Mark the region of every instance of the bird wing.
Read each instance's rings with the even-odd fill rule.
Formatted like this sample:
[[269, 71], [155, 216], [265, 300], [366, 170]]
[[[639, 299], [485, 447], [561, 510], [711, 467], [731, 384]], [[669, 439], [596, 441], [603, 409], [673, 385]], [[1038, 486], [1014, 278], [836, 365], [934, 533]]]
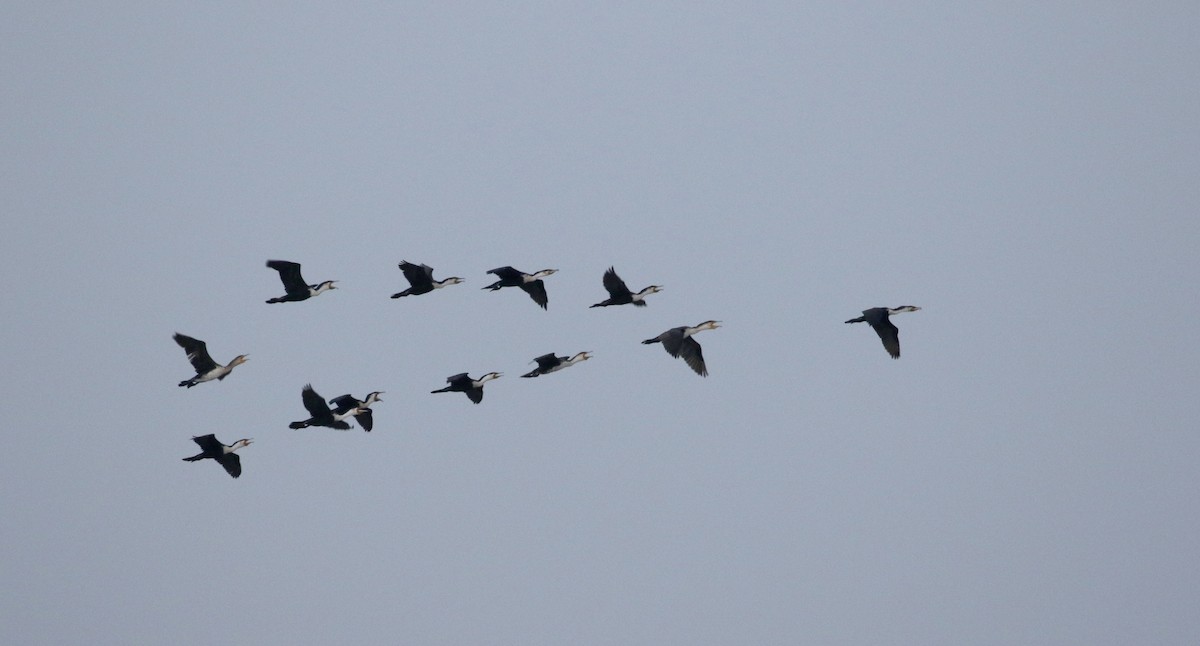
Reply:
[[524, 283], [520, 285], [521, 289], [525, 291], [535, 302], [544, 309], [548, 309], [548, 297], [543, 280], [539, 279], [528, 283]]
[[418, 265], [407, 262], [402, 262], [399, 266], [408, 282], [414, 287], [425, 286], [431, 286], [433, 279], [432, 277], [433, 269], [427, 265], [422, 264]]
[[185, 351], [188, 359], [198, 374], [204, 374], [217, 367], [216, 363], [207, 352], [206, 346], [205, 342], [182, 334], [176, 333], [173, 338]]
[[455, 385], [459, 385], [465, 382], [469, 384], [471, 381], [467, 373], [464, 372], [448, 377], [446, 381], [448, 384]]
[[524, 273], [510, 266], [505, 266], [490, 270], [486, 273], [494, 274], [499, 278], [503, 280], [512, 280], [519, 281], [523, 279]]
[[693, 337], [686, 337], [682, 341], [677, 355], [684, 360], [695, 372], [701, 376], [707, 376], [706, 366], [704, 361], [700, 344]]
[[227, 453], [217, 458], [217, 460], [232, 477], [237, 479], [241, 474], [242, 470], [240, 462], [240, 457], [235, 453]]
[[684, 341], [691, 337], [684, 337], [683, 332], [684, 328], [674, 328], [662, 334], [659, 338], [665, 350], [673, 357], [679, 357]]
[[878, 322], [872, 321], [869, 322], [880, 338], [884, 347], [893, 359], [898, 359], [900, 356], [900, 346], [898, 336], [898, 328], [886, 318]]
[[483, 387], [475, 387], [469, 389], [465, 391], [467, 396], [473, 403], [478, 404], [482, 401], [483, 395]]
[[309, 294], [309, 289], [308, 285], [301, 275], [301, 264], [293, 262], [278, 260], [270, 260], [265, 264], [270, 268], [274, 269], [279, 272], [281, 281], [285, 289], [288, 294]]
[[[339, 415], [348, 410], [362, 403], [350, 394], [346, 394], [329, 400], [329, 404], [336, 408]], [[341, 410], [344, 406], [346, 410]]]
[[603, 275], [603, 285], [612, 298], [631, 297], [632, 293], [628, 288], [625, 283], [617, 274], [614, 268], [610, 267]]
[[224, 449], [224, 445], [216, 439], [214, 433], [202, 436], [196, 436], [191, 439], [199, 446], [204, 453], [208, 454], [210, 453], [221, 454]]
[[547, 370], [559, 365], [562, 361], [553, 353], [549, 353], [535, 358], [534, 361], [537, 362], [539, 370]]
[[365, 432], [369, 432], [373, 429], [373, 417], [371, 409], [364, 409], [362, 412], [355, 416], [355, 419]]
[[324, 417], [330, 415], [330, 409], [323, 398], [315, 392], [311, 385], [306, 385], [302, 391], [302, 399], [305, 407], [314, 418]]

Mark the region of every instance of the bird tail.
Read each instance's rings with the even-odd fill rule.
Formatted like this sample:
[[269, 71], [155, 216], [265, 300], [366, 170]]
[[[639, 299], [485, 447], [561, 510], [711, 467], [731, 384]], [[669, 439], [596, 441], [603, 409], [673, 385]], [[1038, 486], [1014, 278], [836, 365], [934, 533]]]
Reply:
[[643, 344], [650, 344], [659, 343], [661, 339], [655, 338], [651, 338], [653, 339], [648, 339], [641, 342]]
[[446, 387], [438, 390], [431, 391], [431, 394], [447, 392], [450, 392], [450, 387]]
[[603, 307], [607, 307], [607, 303], [603, 302], [602, 302], [590, 306], [589, 308]]
[[199, 454], [189, 457], [184, 458], [181, 460], [191, 462], [200, 460], [204, 458], [204, 454]]
[[289, 424], [289, 429], [300, 429], [305, 428], [309, 426], [308, 422], [304, 421], [299, 421], [297, 422], [293, 422]]
[[856, 318], [845, 321], [845, 323], [849, 324], [850, 323], [865, 322], [865, 316], [861, 316]]
[[177, 385], [180, 387], [185, 387], [190, 388], [194, 386], [197, 382], [193, 379], [190, 379], [182, 381]]
[[537, 378], [540, 374], [539, 370], [536, 369], [526, 374], [520, 376], [523, 378]]
[[405, 291], [393, 294], [390, 298], [395, 299], [403, 297], [410, 295], [410, 290], [405, 290]]
[[487, 286], [480, 288], [484, 290], [489, 290], [496, 291], [501, 289], [502, 285], [498, 282], [497, 282]]
[[283, 302], [283, 300], [278, 298], [272, 298], [265, 301], [268, 304], [273, 304]]

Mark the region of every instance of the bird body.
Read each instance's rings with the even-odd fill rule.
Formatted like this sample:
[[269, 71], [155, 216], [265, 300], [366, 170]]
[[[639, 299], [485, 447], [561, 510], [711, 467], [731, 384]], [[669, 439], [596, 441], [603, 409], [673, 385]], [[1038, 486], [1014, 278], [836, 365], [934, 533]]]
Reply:
[[325, 281], [319, 284], [309, 285], [302, 277], [300, 263], [280, 260], [267, 260], [266, 266], [279, 272], [280, 278], [286, 292], [284, 296], [268, 299], [266, 303], [271, 304], [285, 302], [294, 302], [306, 300], [336, 288], [335, 281]]
[[345, 409], [344, 412], [336, 412], [329, 407], [321, 396], [315, 392], [310, 383], [302, 389], [302, 400], [304, 405], [311, 417], [306, 420], [289, 423], [289, 429], [300, 429], [312, 426], [323, 426], [333, 428], [337, 430], [349, 430], [352, 426], [345, 420], [362, 413], [365, 409], [360, 406]]
[[610, 267], [604, 274], [602, 280], [604, 286], [610, 295], [608, 299], [590, 306], [591, 308], [630, 304], [640, 307], [646, 306], [645, 298], [651, 294], [659, 292], [662, 288], [656, 285], [651, 285], [636, 293], [632, 293], [625, 283], [616, 273], [614, 268]]
[[447, 378], [448, 385], [442, 389], [431, 391], [431, 393], [454, 392], [464, 392], [473, 403], [478, 404], [482, 401], [484, 384], [489, 381], [501, 377], [501, 373], [492, 372], [482, 376], [477, 380], [473, 379], [466, 373], [460, 373]]
[[906, 305], [895, 308], [879, 307], [871, 308], [862, 311], [862, 316], [844, 322], [848, 324], [851, 323], [866, 322], [873, 328], [880, 338], [885, 349], [893, 359], [898, 359], [900, 355], [900, 348], [898, 336], [898, 329], [890, 320], [890, 315], [918, 311], [922, 308], [916, 306]]
[[360, 411], [353, 415], [354, 419], [365, 432], [370, 432], [373, 427], [373, 418], [370, 406], [378, 401], [382, 401], [379, 395], [384, 394], [383, 391], [375, 391], [368, 394], [364, 400], [359, 400], [348, 394], [330, 399], [329, 403], [335, 407], [333, 411], [334, 416], [344, 416], [354, 410]]
[[432, 276], [433, 269], [427, 265], [423, 264], [418, 265], [402, 260], [399, 266], [411, 287], [395, 294], [390, 297], [394, 299], [408, 296], [425, 294], [447, 286], [464, 282], [460, 277], [450, 277], [440, 281], [435, 281]]
[[661, 343], [668, 354], [677, 358], [681, 358], [699, 375], [705, 378], [708, 374], [702, 352], [702, 348], [692, 336], [699, 332], [718, 328], [720, 322], [711, 320], [691, 327], [685, 326], [673, 328], [664, 332], [656, 337], [642, 341], [643, 344]]
[[541, 375], [552, 373], [571, 366], [588, 359], [592, 356], [590, 352], [584, 351], [576, 354], [570, 357], [564, 356], [557, 356], [553, 353], [549, 353], [535, 358], [533, 361], [537, 363], [537, 368], [526, 374], [522, 375], [523, 378], [535, 378]]
[[497, 276], [498, 280], [481, 289], [495, 291], [505, 287], [519, 287], [529, 295], [535, 303], [544, 309], [548, 309], [548, 297], [544, 283], [541, 279], [556, 273], [557, 269], [544, 269], [532, 274], [527, 274], [509, 266], [505, 266], [490, 270], [486, 272]]
[[173, 338], [177, 344], [185, 350], [188, 359], [197, 373], [194, 377], [181, 381], [178, 386], [190, 388], [200, 383], [215, 380], [223, 380], [234, 368], [247, 360], [247, 355], [239, 355], [225, 365], [218, 364], [212, 359], [207, 350], [205, 342], [179, 333], [174, 333]]
[[218, 441], [213, 434], [201, 436], [193, 436], [193, 440], [201, 449], [201, 453], [182, 460], [192, 462], [204, 459], [212, 459], [219, 463], [234, 478], [238, 478], [241, 474], [240, 457], [234, 452], [251, 444], [251, 439], [240, 439], [232, 445], [225, 445]]

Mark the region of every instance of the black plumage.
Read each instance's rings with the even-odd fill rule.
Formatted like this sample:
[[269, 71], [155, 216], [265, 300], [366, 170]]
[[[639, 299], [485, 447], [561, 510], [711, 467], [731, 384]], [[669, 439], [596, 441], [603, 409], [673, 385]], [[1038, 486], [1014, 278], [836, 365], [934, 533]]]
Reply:
[[481, 289], [495, 291], [505, 287], [519, 287], [528, 294], [535, 303], [544, 309], [548, 309], [548, 297], [544, 283], [541, 278], [556, 273], [557, 270], [551, 269], [542, 270], [533, 274], [527, 274], [508, 265], [490, 270], [486, 272], [497, 276], [498, 280]]
[[186, 461], [197, 461], [205, 459], [212, 459], [217, 462], [234, 478], [238, 478], [242, 471], [239, 457], [234, 451], [250, 444], [251, 440], [243, 439], [228, 446], [218, 441], [213, 434], [191, 438], [201, 449], [201, 453], [182, 459]]
[[302, 399], [304, 406], [311, 416], [308, 420], [289, 423], [289, 429], [300, 429], [312, 426], [323, 426], [341, 430], [347, 430], [351, 428], [350, 424], [341, 418], [347, 416], [349, 411], [341, 413], [336, 413], [328, 406], [323, 398], [308, 384], [302, 390]]

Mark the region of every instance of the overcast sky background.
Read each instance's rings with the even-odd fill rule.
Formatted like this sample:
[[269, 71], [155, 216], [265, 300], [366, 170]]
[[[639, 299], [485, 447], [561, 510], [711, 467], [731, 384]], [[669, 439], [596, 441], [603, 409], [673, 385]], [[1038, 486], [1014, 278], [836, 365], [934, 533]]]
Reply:
[[[5, 445], [0, 643], [827, 644], [1194, 644], [1200, 641], [1197, 296], [1200, 188], [1200, 9], [1193, 3], [756, 3], [313, 4], [10, 3], [0, 21], [0, 211], [3, 215]], [[286, 428], [305, 415], [299, 391], [309, 381], [325, 397], [383, 389], [373, 433]], [[711, 318], [726, 324], [700, 336], [711, 375], [704, 380], [642, 338]], [[192, 372], [172, 332], [203, 338], [218, 362], [246, 352], [251, 359], [223, 382], [176, 388]], [[497, 265], [553, 269], [546, 312], [517, 290], [480, 292]], [[300, 261], [309, 282], [337, 279], [341, 288], [306, 303], [263, 304], [284, 291], [267, 258]], [[892, 362], [867, 326], [842, 324], [866, 307], [922, 305], [897, 319], [904, 358]], [[605, 297], [599, 277], [612, 264], [633, 288], [664, 285], [647, 308], [586, 308]], [[227, 443], [250, 436], [237, 481], [211, 462], [182, 463], [207, 432]], [[402, 301], [399, 260], [426, 263], [467, 283]], [[460, 394], [429, 395], [455, 372], [505, 371], [477, 407]], [[587, 350], [594, 360], [536, 380], [518, 379], [535, 355]]]

